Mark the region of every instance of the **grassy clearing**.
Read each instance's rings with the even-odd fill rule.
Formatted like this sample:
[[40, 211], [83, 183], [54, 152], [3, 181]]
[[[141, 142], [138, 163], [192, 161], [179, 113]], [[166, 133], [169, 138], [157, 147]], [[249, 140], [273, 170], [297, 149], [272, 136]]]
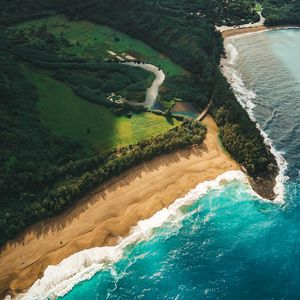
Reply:
[[181, 75], [186, 74], [184, 70], [169, 59], [151, 48], [142, 42], [118, 31], [108, 27], [99, 25], [86, 21], [71, 21], [63, 16], [57, 16], [53, 17], [49, 17], [38, 20], [22, 23], [10, 28], [12, 29], [23, 30], [25, 35], [29, 42], [35, 44], [46, 42], [38, 37], [41, 32], [39, 29], [46, 25], [47, 32], [53, 33], [56, 38], [63, 36], [70, 44], [64, 46], [60, 53], [72, 54], [84, 59], [104, 59], [109, 57], [108, 51], [112, 51], [117, 54], [128, 53], [133, 56], [151, 63], [163, 69], [167, 75]]
[[257, 13], [262, 12], [262, 5], [260, 3], [256, 3], [255, 8], [254, 9]]
[[36, 86], [39, 100], [37, 106], [42, 123], [54, 133], [59, 136], [64, 136], [74, 140], [82, 142], [88, 149], [95, 151], [105, 151], [118, 146], [123, 146], [136, 143], [140, 140], [162, 133], [179, 124], [177, 120], [173, 124], [169, 124], [165, 118], [150, 113], [146, 113], [135, 115], [130, 119], [126, 117], [117, 117], [109, 110], [104, 107], [88, 102], [77, 96], [73, 92], [69, 87], [62, 83], [53, 79], [44, 73], [38, 72], [27, 67], [23, 66], [23, 72], [32, 84]]
[[171, 127], [176, 126], [180, 124], [181, 123], [176, 120], [174, 118], [170, 124], [165, 118], [154, 114], [148, 113], [145, 114], [142, 114], [136, 115], [131, 119], [132, 131], [135, 142], [137, 142], [141, 140], [145, 137], [150, 137], [154, 135], [155, 134], [157, 134], [168, 131]]

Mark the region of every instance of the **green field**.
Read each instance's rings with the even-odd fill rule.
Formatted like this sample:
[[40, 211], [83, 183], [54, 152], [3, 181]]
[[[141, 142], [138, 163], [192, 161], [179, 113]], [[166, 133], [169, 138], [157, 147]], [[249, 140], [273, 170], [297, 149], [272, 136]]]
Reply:
[[41, 121], [48, 128], [55, 134], [59, 136], [64, 136], [74, 140], [82, 142], [87, 148], [96, 151], [105, 151], [118, 146], [123, 146], [136, 143], [140, 140], [162, 133], [179, 124], [179, 122], [174, 120], [174, 125], [169, 124], [165, 118], [151, 113], [134, 114], [130, 119], [124, 116], [120, 117], [115, 116], [111, 111], [104, 107], [88, 102], [77, 96], [73, 92], [69, 87], [62, 83], [51, 78], [43, 72], [38, 72], [27, 67], [23, 66], [23, 72], [26, 77], [32, 84], [36, 86], [39, 100], [37, 106]]
[[163, 69], [167, 75], [182, 75], [186, 72], [179, 66], [166, 57], [154, 50], [144, 43], [127, 35], [108, 27], [96, 24], [86, 21], [71, 21], [63, 16], [55, 16], [19, 24], [10, 28], [10, 32], [15, 31], [21, 33], [21, 36], [26, 38], [29, 44], [46, 46], [47, 33], [52, 33], [58, 40], [62, 37], [68, 41], [68, 46], [63, 43], [59, 43], [59, 50], [61, 54], [71, 54], [79, 57], [83, 59], [103, 59], [111, 57], [107, 51], [112, 51], [119, 55], [126, 53], [133, 55], [135, 57], [153, 64]]
[[260, 3], [256, 3], [255, 8], [254, 8], [257, 13], [262, 12], [262, 5]]

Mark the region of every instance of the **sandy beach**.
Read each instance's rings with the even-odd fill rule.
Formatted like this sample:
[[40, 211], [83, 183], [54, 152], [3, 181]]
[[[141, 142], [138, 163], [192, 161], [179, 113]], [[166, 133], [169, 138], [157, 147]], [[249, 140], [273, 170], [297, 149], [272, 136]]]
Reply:
[[254, 23], [250, 23], [237, 26], [224, 26], [216, 27], [216, 30], [220, 32], [221, 33], [224, 40], [227, 38], [240, 35], [264, 31], [275, 30], [293, 28], [299, 28], [299, 26], [290, 25], [272, 26], [265, 26], [265, 19], [262, 14], [263, 13], [259, 12], [260, 19], [258, 22]]
[[32, 226], [16, 239], [7, 244], [1, 249], [0, 260], [0, 295], [14, 294], [28, 289], [43, 273], [47, 266], [57, 264], [63, 259], [81, 250], [97, 246], [116, 244], [118, 237], [127, 235], [132, 227], [140, 220], [148, 218], [161, 209], [168, 206], [178, 198], [183, 196], [190, 190], [203, 181], [215, 179], [219, 175], [226, 171], [239, 169], [238, 165], [223, 151], [218, 142], [218, 129], [212, 118], [208, 115], [203, 122], [208, 127], [208, 133], [203, 145], [159, 157], [151, 161], [140, 165], [111, 180], [84, 198], [62, 215], [42, 222]]
[[288, 26], [290, 25], [282, 26], [267, 26], [262, 25], [258, 26], [241, 28], [232, 28], [221, 32], [222, 36], [224, 39], [235, 36], [241, 35], [258, 32], [265, 31], [275, 30], [286, 29], [295, 28], [299, 28], [299, 26]]
[[248, 27], [242, 28], [232, 28], [221, 32], [223, 38], [225, 39], [229, 37], [246, 34], [248, 33], [252, 33], [262, 31], [268, 30], [271, 29], [263, 25], [261, 25], [259, 26]]

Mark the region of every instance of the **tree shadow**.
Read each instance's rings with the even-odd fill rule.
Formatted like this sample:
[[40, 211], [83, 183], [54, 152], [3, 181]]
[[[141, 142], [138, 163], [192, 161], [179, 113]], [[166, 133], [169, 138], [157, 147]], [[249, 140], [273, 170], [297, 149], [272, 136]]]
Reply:
[[[11, 241], [7, 242], [4, 246], [0, 248], [0, 254], [7, 250], [21, 245], [26, 246], [25, 239], [27, 235], [32, 235], [37, 239], [46, 238], [48, 233], [60, 233], [64, 228], [72, 223], [74, 219], [78, 219], [80, 215], [87, 211], [91, 205], [95, 204], [98, 200], [109, 200], [109, 195], [121, 187], [125, 187], [128, 186], [137, 179], [142, 177], [142, 173], [150, 173], [158, 170], [162, 167], [170, 166], [177, 163], [184, 158], [188, 158], [193, 155], [197, 155], [200, 159], [204, 154], [208, 152], [208, 147], [204, 144], [196, 147], [190, 147], [190, 148], [168, 154], [164, 154], [150, 161], [144, 162], [139, 165], [132, 168], [122, 174], [111, 179], [77, 201], [63, 213], [60, 215], [37, 223], [31, 226], [20, 234], [18, 237]], [[60, 247], [64, 247], [65, 243], [61, 243]]]
[[173, 126], [174, 124], [174, 120], [171, 114], [169, 114], [171, 113], [167, 114], [165, 118], [168, 123]]

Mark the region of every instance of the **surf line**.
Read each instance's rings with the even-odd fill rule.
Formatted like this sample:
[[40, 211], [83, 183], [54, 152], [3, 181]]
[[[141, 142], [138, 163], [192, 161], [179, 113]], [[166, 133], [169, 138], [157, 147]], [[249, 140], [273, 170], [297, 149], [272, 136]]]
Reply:
[[[247, 33], [235, 36], [229, 37], [224, 39], [224, 45], [226, 56], [221, 59], [220, 66], [221, 71], [231, 86], [236, 97], [241, 106], [245, 109], [249, 116], [263, 136], [265, 144], [270, 147], [270, 151], [274, 156], [276, 160], [279, 170], [278, 174], [276, 178], [276, 183], [274, 189], [276, 196], [276, 198], [272, 201], [279, 204], [285, 204], [284, 200], [285, 190], [284, 184], [288, 178], [285, 174], [288, 166], [287, 162], [283, 156], [284, 153], [277, 151], [273, 143], [273, 142], [265, 131], [264, 132], [256, 119], [253, 111], [256, 105], [253, 101], [256, 99], [256, 94], [252, 91], [247, 88], [242, 78], [242, 75], [238, 72], [236, 68], [238, 61], [238, 49], [234, 46], [233, 41], [249, 34]], [[259, 33], [259, 31], [255, 33]]]
[[[249, 186], [249, 192], [253, 191], [248, 183], [246, 175], [240, 171], [227, 171], [216, 178], [215, 180], [205, 181], [199, 184], [193, 189], [188, 192], [184, 197], [178, 199], [167, 208], [163, 208], [148, 219], [139, 221], [137, 225], [131, 229], [130, 233], [126, 238], [121, 238], [116, 246], [97, 247], [84, 250], [76, 253], [64, 259], [57, 266], [48, 266], [42, 278], [37, 280], [26, 293], [17, 295], [16, 299], [33, 300], [55, 299], [63, 296], [70, 292], [77, 283], [91, 279], [99, 271], [109, 268], [123, 257], [126, 249], [130, 245], [134, 245], [142, 241], [149, 240], [153, 235], [153, 229], [161, 227], [165, 222], [170, 222], [179, 227], [185, 215], [180, 209], [184, 206], [188, 206], [212, 190], [216, 190], [220, 189], [225, 185], [231, 182], [236, 181], [242, 182]], [[8, 295], [5, 300], [12, 299]]]

